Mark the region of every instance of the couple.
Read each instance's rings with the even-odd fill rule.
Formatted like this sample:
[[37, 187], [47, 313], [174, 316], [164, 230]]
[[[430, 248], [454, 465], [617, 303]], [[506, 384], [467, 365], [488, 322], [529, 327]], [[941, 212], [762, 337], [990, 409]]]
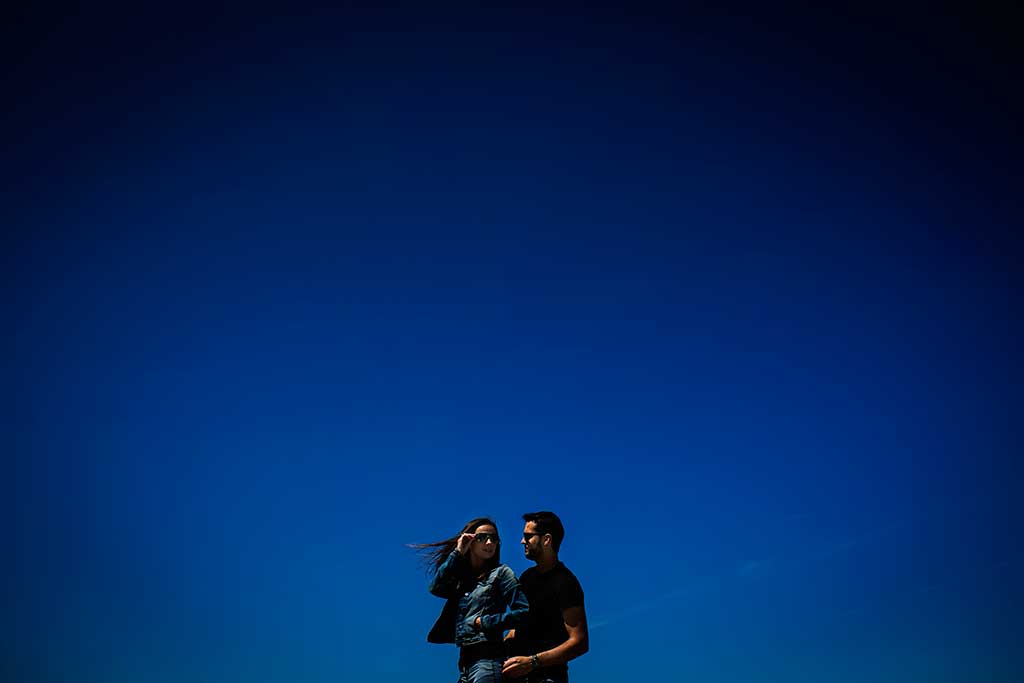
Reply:
[[503, 677], [528, 683], [568, 683], [567, 662], [585, 653], [588, 648], [588, 636], [582, 588], [573, 573], [558, 560], [558, 551], [564, 535], [564, 528], [558, 516], [550, 511], [523, 514], [525, 525], [521, 542], [526, 557], [537, 564], [522, 573], [518, 583], [512, 570], [500, 562], [500, 540], [495, 523], [488, 518], [477, 518], [467, 523], [459, 534], [445, 541], [414, 546], [426, 552], [434, 572], [429, 592], [448, 601], [426, 639], [432, 643], [455, 643], [459, 648], [459, 683], [501, 683]]

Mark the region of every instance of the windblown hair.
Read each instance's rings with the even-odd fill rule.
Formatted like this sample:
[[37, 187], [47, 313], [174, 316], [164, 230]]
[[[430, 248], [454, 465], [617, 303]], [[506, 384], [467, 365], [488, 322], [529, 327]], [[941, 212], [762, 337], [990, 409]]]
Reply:
[[564, 528], [562, 523], [558, 516], [554, 513], [549, 511], [537, 511], [539, 512], [527, 513], [523, 515], [524, 522], [533, 522], [538, 533], [543, 534], [550, 534], [552, 537], [552, 548], [557, 554], [565, 534]]
[[[478, 528], [485, 525], [492, 525], [497, 533], [497, 525], [489, 518], [480, 517], [469, 521], [459, 533], [448, 539], [432, 543], [416, 544], [407, 544], [421, 554], [423, 561], [430, 573], [436, 573], [452, 551], [456, 549], [460, 537], [465, 533], [475, 533]], [[489, 571], [500, 564], [500, 543], [493, 556], [482, 569]]]

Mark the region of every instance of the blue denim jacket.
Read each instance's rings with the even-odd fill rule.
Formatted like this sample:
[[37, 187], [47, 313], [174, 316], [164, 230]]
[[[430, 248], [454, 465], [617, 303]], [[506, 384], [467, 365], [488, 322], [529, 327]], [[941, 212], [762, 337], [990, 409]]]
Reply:
[[[513, 571], [506, 565], [498, 565], [484, 579], [474, 582], [465, 580], [468, 559], [453, 550], [432, 579], [429, 589], [431, 593], [447, 600], [442, 612], [427, 637], [429, 643], [454, 643], [459, 647], [485, 642], [501, 643], [504, 631], [515, 627], [526, 618], [529, 606], [526, 597], [520, 590]], [[476, 628], [474, 623], [478, 616], [481, 620], [481, 629]]]

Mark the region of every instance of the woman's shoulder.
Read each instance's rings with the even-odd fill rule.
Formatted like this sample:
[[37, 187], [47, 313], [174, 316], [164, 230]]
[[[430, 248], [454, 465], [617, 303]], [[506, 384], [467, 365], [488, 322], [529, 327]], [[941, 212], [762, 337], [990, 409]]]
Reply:
[[509, 579], [515, 580], [515, 575], [513, 570], [507, 565], [503, 564], [499, 564], [491, 571], [491, 576], [496, 578]]

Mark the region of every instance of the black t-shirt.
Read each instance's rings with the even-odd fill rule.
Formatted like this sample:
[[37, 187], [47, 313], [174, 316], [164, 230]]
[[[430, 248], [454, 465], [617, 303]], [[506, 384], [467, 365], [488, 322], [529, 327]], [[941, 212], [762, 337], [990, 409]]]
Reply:
[[[519, 580], [520, 587], [529, 602], [529, 614], [525, 623], [516, 629], [515, 652], [522, 654], [533, 654], [554, 648], [568, 639], [568, 633], [565, 627], [562, 610], [567, 608], [584, 606], [584, 594], [578, 579], [563, 563], [559, 562], [550, 571], [543, 573], [532, 567], [523, 572]], [[565, 664], [551, 668], [551, 672], [568, 672]]]

